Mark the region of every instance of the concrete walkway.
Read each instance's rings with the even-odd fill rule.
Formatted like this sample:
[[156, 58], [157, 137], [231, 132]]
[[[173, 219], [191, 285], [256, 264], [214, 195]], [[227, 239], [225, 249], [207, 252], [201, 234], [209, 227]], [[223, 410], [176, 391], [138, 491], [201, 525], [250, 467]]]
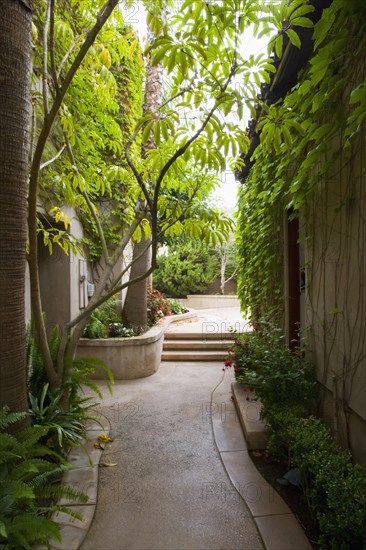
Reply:
[[244, 320], [240, 311], [239, 307], [232, 307], [230, 308], [204, 309], [197, 310], [197, 317], [184, 321], [175, 322], [170, 325], [166, 332], [185, 332], [198, 333], [202, 334], [203, 339], [209, 334], [215, 333], [218, 334], [223, 334], [228, 331], [234, 330], [239, 333], [251, 330], [251, 328], [248, 321]]
[[[245, 550], [262, 550], [263, 545], [250, 511], [228, 477], [215, 442], [212, 426], [212, 393], [222, 382], [224, 375], [221, 363], [204, 364], [164, 362], [156, 375], [141, 380], [121, 381], [115, 384], [112, 397], [101, 384], [104, 397], [101, 412], [109, 418], [114, 442], [106, 446], [101, 463], [116, 465], [99, 469], [97, 508], [91, 528], [81, 548], [85, 550]], [[223, 311], [218, 315], [211, 311], [199, 312], [200, 320], [187, 323], [193, 330], [202, 330], [202, 322], [227, 322], [229, 312], [236, 323], [239, 311]], [[179, 330], [184, 325], [177, 325], [174, 330]]]
[[[223, 371], [222, 363], [205, 363], [163, 362], [156, 374], [145, 379], [116, 382], [112, 397], [100, 382], [103, 399], [100, 412], [109, 419], [114, 442], [106, 445], [99, 470], [98, 495], [95, 515], [90, 529], [81, 547], [84, 550], [257, 550], [310, 550], [307, 541], [299, 536], [297, 524], [289, 510], [253, 468], [231, 398], [231, 382], [235, 380], [232, 371]], [[238, 331], [248, 330], [249, 326], [241, 318], [238, 308], [226, 308], [221, 310], [199, 310], [197, 319], [171, 324], [169, 331], [198, 332], [227, 331], [230, 326]]]

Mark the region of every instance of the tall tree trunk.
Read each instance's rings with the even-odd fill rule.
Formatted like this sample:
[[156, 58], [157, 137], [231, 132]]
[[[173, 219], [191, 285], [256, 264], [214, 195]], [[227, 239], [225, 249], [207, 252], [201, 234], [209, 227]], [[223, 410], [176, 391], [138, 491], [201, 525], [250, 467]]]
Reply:
[[[128, 287], [124, 306], [123, 315], [125, 320], [132, 325], [137, 325], [146, 326], [147, 322], [147, 287], [152, 285], [152, 277], [138, 282]], [[145, 91], [143, 110], [144, 114], [149, 113], [158, 114], [162, 102], [163, 88], [163, 67], [161, 63], [153, 66], [149, 57], [147, 61]], [[140, 259], [139, 257], [149, 242], [149, 239], [142, 238], [140, 242], [135, 242], [133, 252], [133, 263], [130, 276], [131, 279], [142, 274], [147, 272], [151, 265], [151, 247], [146, 251]], [[149, 137], [145, 144], [143, 144], [141, 153], [143, 158], [146, 158], [147, 152], [155, 148], [154, 135], [152, 131]], [[148, 33], [148, 43], [153, 43], [155, 39], [155, 35], [149, 28]], [[164, 21], [166, 17], [166, 0], [162, 1], [162, 15]], [[148, 182], [147, 188], [151, 190], [152, 182]]]
[[[146, 326], [148, 322], [147, 305], [147, 289], [149, 285], [149, 279], [147, 278], [129, 286], [127, 292], [123, 310], [123, 317], [125, 321], [133, 327]], [[140, 241], [134, 244], [133, 256], [134, 262], [132, 265], [130, 273], [130, 278], [133, 279], [147, 272], [151, 264], [151, 248], [144, 252], [145, 248], [149, 243], [149, 239], [147, 239], [143, 236]]]
[[32, 0], [2, 0], [0, 14], [0, 241], [1, 245], [0, 264], [0, 407], [7, 405], [14, 411], [27, 411], [26, 370], [25, 301], [25, 281], [27, 226], [27, 203], [30, 103], [31, 44]]

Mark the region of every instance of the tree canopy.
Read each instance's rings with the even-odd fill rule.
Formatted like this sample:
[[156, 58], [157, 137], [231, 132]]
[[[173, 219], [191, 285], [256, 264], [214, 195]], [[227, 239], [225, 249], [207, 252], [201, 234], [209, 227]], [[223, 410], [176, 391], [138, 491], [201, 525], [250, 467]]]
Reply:
[[[275, 72], [273, 58], [265, 54], [246, 56], [241, 46], [242, 36], [251, 28], [255, 35], [269, 34], [278, 29], [272, 41], [279, 56], [284, 34], [296, 45], [295, 24], [309, 25], [306, 16], [310, 9], [304, 0], [267, 5], [256, 1], [233, 0], [213, 2], [185, 0], [178, 11], [171, 3], [169, 19], [163, 17], [163, 1], [147, 6], [147, 20], [156, 38], [143, 53], [135, 34], [124, 22], [117, 0], [69, 0], [65, 2], [34, 0], [33, 40], [34, 44], [33, 105], [28, 210], [29, 258], [32, 309], [37, 335], [51, 388], [58, 389], [65, 379], [65, 357], [73, 358], [78, 341], [93, 310], [121, 289], [149, 275], [155, 268], [159, 234], [182, 232], [213, 244], [226, 238], [232, 226], [231, 220], [213, 209], [197, 210], [204, 187], [214, 180], [214, 174], [226, 168], [240, 166], [238, 153], [247, 150], [248, 138], [242, 123], [245, 107], [255, 112], [258, 81], [269, 81], [269, 74]], [[51, 252], [55, 245], [60, 245], [66, 253], [75, 253], [82, 245], [73, 239], [69, 220], [62, 208], [64, 204], [72, 206], [86, 225], [90, 240], [94, 242], [93, 254], [104, 262], [104, 270], [96, 285], [95, 293], [85, 308], [64, 326], [56, 361], [51, 357], [42, 310], [38, 264], [39, 233]], [[131, 237], [140, 239], [141, 231], [151, 235], [148, 245], [152, 253], [151, 267], [136, 279], [122, 280], [123, 272], [116, 268]], [[158, 109], [142, 113], [141, 104], [143, 91], [144, 59], [149, 59], [152, 65], [162, 64], [166, 72], [163, 102]], [[141, 148], [153, 134], [154, 146], [141, 156]], [[189, 199], [185, 204], [175, 199], [172, 188]], [[47, 223], [50, 215], [62, 228]], [[40, 217], [40, 208], [47, 213]], [[283, 28], [282, 20], [289, 22]]]

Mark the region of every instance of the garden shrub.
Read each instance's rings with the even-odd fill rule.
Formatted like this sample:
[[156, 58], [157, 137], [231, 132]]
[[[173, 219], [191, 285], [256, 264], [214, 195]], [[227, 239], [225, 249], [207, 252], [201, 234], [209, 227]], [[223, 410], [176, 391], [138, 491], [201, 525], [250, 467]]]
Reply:
[[113, 297], [94, 310], [88, 323], [84, 331], [83, 337], [92, 339], [114, 337], [132, 337], [142, 333], [145, 327], [140, 327], [137, 329], [126, 327], [121, 321], [121, 316], [118, 311], [121, 301]]
[[312, 416], [305, 418], [301, 418], [278, 411], [277, 416], [277, 424], [282, 439], [289, 451], [292, 466], [296, 467], [301, 471], [302, 487], [313, 515], [317, 522], [321, 533], [319, 543], [320, 547], [326, 549], [330, 548], [339, 550], [356, 549], [363, 550], [366, 546], [366, 472], [364, 467], [352, 464], [352, 457], [350, 451], [339, 449], [333, 440], [329, 431], [321, 420]]
[[84, 331], [83, 336], [86, 338], [96, 339], [97, 338], [107, 338], [110, 334], [107, 327], [114, 323], [121, 323], [121, 316], [117, 313], [117, 308], [122, 302], [112, 297], [99, 307], [92, 312], [90, 319]]
[[[85, 423], [94, 417], [89, 412], [96, 404], [91, 396], [85, 396], [85, 388], [88, 388], [102, 400], [102, 395], [98, 386], [91, 378], [97, 368], [102, 375], [110, 392], [114, 380], [112, 372], [102, 360], [95, 358], [68, 358], [64, 359], [65, 373], [64, 379], [57, 390], [52, 390], [48, 381], [39, 344], [34, 336], [33, 322], [27, 328], [27, 379], [29, 410], [32, 426], [46, 429], [45, 434], [40, 438], [40, 442], [52, 447], [60, 455], [66, 455], [70, 446], [80, 443], [85, 434]], [[56, 324], [48, 339], [52, 360], [56, 364], [58, 350], [61, 338], [59, 328]], [[69, 398], [64, 400], [65, 395]]]
[[174, 315], [182, 314], [186, 312], [186, 310], [185, 308], [179, 301], [169, 298], [169, 305], [171, 313]]
[[303, 411], [309, 407], [310, 401], [316, 395], [315, 388], [315, 383], [312, 366], [302, 358], [300, 351], [294, 353], [289, 350], [280, 331], [270, 323], [262, 321], [260, 329], [254, 332], [238, 336], [231, 348], [227, 365], [234, 365], [235, 375], [238, 382], [246, 386], [255, 388], [256, 395], [262, 402], [264, 409], [263, 413], [266, 414], [266, 410], [276, 406], [299, 407]]
[[310, 367], [299, 354], [291, 352], [286, 346], [279, 330], [266, 323], [262, 323], [257, 332], [238, 336], [230, 351], [226, 366], [234, 366], [236, 377], [239, 383], [254, 389], [263, 406], [262, 411], [269, 434], [268, 450], [272, 453], [285, 453], [292, 467], [298, 468], [301, 474], [302, 488], [313, 516], [318, 524], [321, 535], [319, 541], [320, 548], [339, 550], [364, 550], [366, 546], [366, 472], [364, 467], [352, 464], [352, 456], [348, 450], [341, 450], [333, 440], [329, 431], [321, 420], [309, 415], [309, 407], [311, 400], [315, 395], [315, 381]]
[[[27, 372], [27, 384], [28, 392], [34, 395], [40, 395], [44, 386], [48, 381], [48, 380], [44, 366], [43, 356], [39, 345], [35, 337], [34, 322], [30, 321], [27, 326], [26, 337], [26, 342], [27, 350], [26, 354]], [[52, 330], [48, 338], [48, 343], [53, 364], [56, 364], [58, 351], [60, 342], [60, 333], [58, 325], [55, 325]]]
[[70, 446], [80, 443], [85, 435], [84, 415], [86, 414], [87, 406], [83, 411], [83, 416], [78, 408], [74, 409], [71, 402], [69, 410], [65, 410], [61, 403], [63, 396], [61, 392], [54, 396], [49, 390], [49, 385], [47, 382], [43, 387], [40, 395], [33, 395], [29, 393], [30, 412], [32, 419], [32, 425], [35, 427], [44, 427], [47, 431], [46, 439], [51, 439], [53, 448], [60, 454], [65, 454]]
[[210, 253], [206, 246], [200, 242], [194, 242], [188, 241], [169, 248], [168, 256], [160, 256], [158, 259], [158, 267], [154, 274], [154, 286], [169, 295], [179, 297], [183, 297], [193, 293], [201, 293], [205, 291], [210, 284], [214, 281], [218, 274], [218, 265], [217, 261]]
[[141, 327], [133, 328], [124, 326], [122, 322], [113, 322], [109, 323], [107, 329], [108, 337], [132, 337], [138, 335], [142, 333], [144, 329]]

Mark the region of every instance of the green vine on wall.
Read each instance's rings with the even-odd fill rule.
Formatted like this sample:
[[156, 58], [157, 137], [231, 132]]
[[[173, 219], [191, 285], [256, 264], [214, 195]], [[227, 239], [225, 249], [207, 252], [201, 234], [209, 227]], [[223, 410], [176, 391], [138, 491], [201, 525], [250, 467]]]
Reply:
[[[63, 238], [57, 238], [62, 234], [52, 226], [63, 221], [63, 209], [65, 205], [73, 208], [84, 227], [85, 238], [81, 240], [91, 260], [97, 259], [101, 253], [100, 241], [94, 218], [91, 214], [87, 200], [94, 204], [100, 213], [107, 242], [112, 250], [124, 228], [133, 219], [136, 196], [138, 192], [136, 183], [127, 167], [125, 156], [126, 144], [142, 112], [143, 90], [141, 83], [144, 73], [142, 53], [138, 39], [130, 26], [126, 25], [121, 14], [116, 12], [101, 31], [95, 44], [90, 48], [69, 89], [45, 151], [40, 180], [40, 201], [49, 214], [39, 231], [43, 233], [43, 238], [52, 253], [52, 245], [60, 245], [66, 253], [75, 245], [66, 225]], [[60, 80], [75, 58], [78, 45], [87, 31], [95, 14], [90, 2], [80, 2], [71, 8], [63, 3], [56, 3], [53, 18], [55, 48], [51, 40], [45, 41], [44, 30], [50, 17], [46, 4], [40, 0], [36, 0], [33, 29], [33, 98], [32, 143], [36, 143], [47, 102], [56, 95], [56, 79]], [[58, 67], [58, 75], [55, 68], [45, 68], [44, 61], [45, 56], [53, 59], [52, 67]], [[138, 149], [140, 145], [138, 139], [133, 147]]]
[[241, 189], [239, 195], [239, 210], [237, 226], [237, 237], [239, 272], [238, 291], [242, 307], [246, 313], [250, 313], [254, 322], [264, 315], [280, 323], [284, 306], [283, 295], [282, 265], [283, 257], [283, 226], [282, 221], [284, 202], [282, 197], [271, 198], [272, 192], [272, 177], [275, 164], [275, 155], [272, 154], [272, 163], [269, 154], [262, 148], [258, 153], [257, 164], [261, 169], [254, 169], [246, 186]]
[[360, 0], [334, 0], [330, 7], [324, 10], [321, 19], [314, 27], [313, 40], [313, 53], [307, 66], [300, 75], [297, 85], [282, 99], [272, 106], [262, 105], [262, 116], [257, 125], [261, 141], [253, 156], [255, 163], [240, 194], [237, 237], [240, 257], [239, 284], [239, 294], [243, 308], [246, 312], [251, 311], [254, 318], [264, 315], [278, 321], [283, 311], [283, 257], [282, 218], [284, 209], [293, 208], [295, 212], [305, 211], [310, 192], [341, 155], [345, 163], [354, 154], [366, 114], [366, 84], [363, 63], [365, 47], [366, 5]]

